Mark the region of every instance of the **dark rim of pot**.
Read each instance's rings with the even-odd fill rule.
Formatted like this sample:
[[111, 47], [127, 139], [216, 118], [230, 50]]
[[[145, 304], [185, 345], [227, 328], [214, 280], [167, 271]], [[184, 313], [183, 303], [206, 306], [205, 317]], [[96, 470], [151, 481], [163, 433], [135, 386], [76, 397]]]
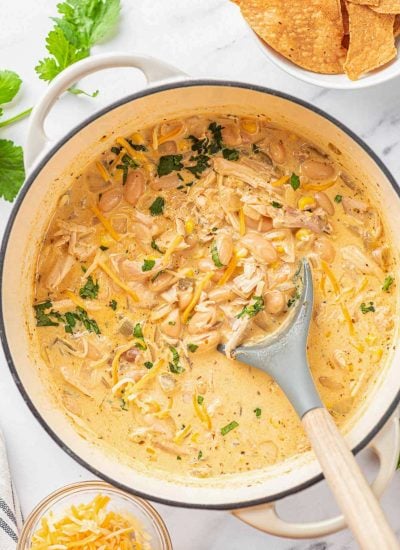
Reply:
[[[85, 120], [69, 132], [43, 157], [27, 179], [17, 198], [7, 224], [4, 235], [0, 252], [0, 336], [8, 365], [15, 382], [26, 404], [44, 429], [61, 448], [77, 462], [98, 477], [119, 488], [140, 497], [171, 506], [199, 509], [231, 510], [273, 502], [292, 495], [312, 486], [323, 479], [323, 474], [315, 476], [292, 488], [266, 497], [225, 504], [199, 504], [176, 501], [141, 492], [114, 480], [101, 472], [81, 458], [69, 447], [62, 440], [48, 425], [34, 405], [23, 385], [13, 361], [6, 337], [6, 331], [3, 310], [2, 288], [4, 261], [9, 239], [18, 212], [28, 191], [38, 175], [45, 165], [60, 148], [82, 129], [89, 124], [112, 110], [132, 101], [146, 96], [173, 89], [203, 86], [229, 87], [240, 88], [263, 93], [290, 101], [326, 119], [335, 125], [356, 142], [373, 160], [389, 181], [400, 199], [400, 190], [393, 176], [380, 159], [371, 149], [368, 145], [343, 124], [322, 110], [307, 102], [282, 92], [261, 86], [232, 81], [200, 79], [201, 80], [184, 80], [151, 87], [125, 97], [102, 109]], [[394, 411], [400, 400], [400, 390], [385, 413], [370, 432], [352, 451], [354, 455], [365, 447], [382, 428]]]

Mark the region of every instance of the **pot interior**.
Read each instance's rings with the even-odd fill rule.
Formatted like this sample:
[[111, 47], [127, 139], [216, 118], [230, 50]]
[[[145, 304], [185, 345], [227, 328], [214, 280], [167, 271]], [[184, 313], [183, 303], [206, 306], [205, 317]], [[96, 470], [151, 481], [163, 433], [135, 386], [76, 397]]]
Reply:
[[[265, 469], [210, 479], [167, 478], [153, 472], [134, 470], [111, 450], [87, 441], [79, 436], [52, 398], [47, 379], [42, 374], [47, 369], [33, 343], [32, 285], [37, 251], [58, 198], [66, 189], [87, 163], [112, 144], [116, 135], [125, 135], [166, 118], [213, 112], [246, 115], [265, 114], [275, 124], [299, 134], [326, 150], [353, 177], [367, 183], [372, 197], [379, 204], [395, 249], [400, 249], [400, 235], [398, 229], [400, 206], [398, 192], [387, 173], [362, 145], [336, 124], [308, 107], [270, 91], [233, 84], [189, 82], [150, 90], [130, 97], [100, 114], [64, 139], [40, 164], [28, 181], [14, 209], [3, 245], [2, 302], [2, 337], [10, 367], [28, 404], [50, 434], [70, 453], [98, 475], [131, 491], [156, 500], [184, 505], [231, 508], [279, 498], [309, 484], [321, 471], [311, 453], [306, 453]], [[377, 377], [376, 384], [347, 428], [346, 438], [353, 449], [366, 441], [393, 408], [400, 388], [399, 351], [394, 349], [391, 358]]]

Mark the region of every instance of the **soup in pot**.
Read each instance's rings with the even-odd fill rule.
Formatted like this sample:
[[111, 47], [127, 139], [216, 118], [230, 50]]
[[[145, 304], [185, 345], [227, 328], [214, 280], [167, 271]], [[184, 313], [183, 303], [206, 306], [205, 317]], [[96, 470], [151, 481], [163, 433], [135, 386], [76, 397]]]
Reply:
[[[315, 303], [308, 344], [309, 363], [321, 397], [338, 424], [343, 425], [356, 413], [384, 364], [393, 339], [395, 309], [393, 267], [390, 244], [377, 208], [363, 184], [352, 180], [326, 153], [297, 135], [274, 126], [264, 117], [206, 115], [167, 121], [115, 140], [115, 144], [87, 167], [60, 198], [39, 252], [35, 288], [35, 331], [55, 397], [81, 435], [90, 440], [100, 440], [137, 465], [184, 476], [207, 477], [256, 469], [282, 461], [309, 448], [297, 415], [275, 382], [266, 374], [234, 360], [231, 356], [236, 346], [260, 340], [279, 329], [299, 300], [299, 267], [301, 258], [307, 257], [313, 269]], [[215, 349], [220, 342], [226, 345], [225, 357]]]

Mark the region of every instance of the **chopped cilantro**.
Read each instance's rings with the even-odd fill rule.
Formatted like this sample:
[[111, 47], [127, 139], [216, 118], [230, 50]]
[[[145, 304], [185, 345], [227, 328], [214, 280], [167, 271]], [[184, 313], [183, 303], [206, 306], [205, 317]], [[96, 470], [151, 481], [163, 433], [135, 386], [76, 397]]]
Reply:
[[334, 197], [334, 201], [337, 203], [341, 203], [342, 201], [342, 197], [343, 199], [342, 195], [338, 194]]
[[222, 131], [223, 127], [215, 122], [211, 122], [208, 128], [209, 130], [212, 134], [212, 140], [208, 146], [208, 153], [210, 154], [214, 154], [218, 152], [218, 151], [222, 149]]
[[287, 307], [290, 308], [295, 304], [296, 300], [297, 300], [300, 298], [300, 294], [297, 288], [296, 289], [293, 295], [287, 302]]
[[145, 368], [150, 369], [153, 367], [154, 363], [150, 361], [146, 361], [144, 364]]
[[135, 151], [140, 151], [145, 152], [147, 151], [147, 147], [145, 145], [141, 144], [137, 144], [132, 141], [133, 140], [127, 139], [127, 141], [130, 145]]
[[171, 351], [173, 357], [172, 362], [169, 362], [169, 368], [172, 373], [176, 374], [180, 374], [184, 372], [185, 370], [180, 364], [180, 357], [178, 352], [175, 347], [170, 347], [170, 351]]
[[299, 176], [294, 173], [292, 173], [292, 174], [289, 181], [290, 184], [293, 189], [293, 190], [297, 190], [300, 186], [300, 180]]
[[171, 172], [180, 170], [184, 167], [182, 163], [183, 156], [179, 154], [177, 155], [165, 155], [160, 157], [159, 162], [157, 169], [157, 173], [159, 177], [161, 177], [170, 174]]
[[220, 268], [224, 267], [224, 266], [220, 260], [217, 248], [216, 243], [214, 242], [211, 248], [211, 253], [212, 259], [216, 267]]
[[258, 408], [255, 408], [253, 412], [255, 413], [256, 417], [260, 417], [262, 413], [262, 410], [261, 409], [257, 407]]
[[199, 449], [198, 456], [198, 460], [200, 460], [203, 456], [203, 452], [200, 450]]
[[143, 264], [141, 268], [142, 271], [145, 272], [152, 270], [156, 262], [152, 259], [144, 259]]
[[282, 208], [282, 204], [278, 202], [274, 201], [271, 202], [272, 207], [279, 209]]
[[130, 168], [134, 169], [138, 167], [140, 165], [134, 161], [128, 154], [124, 154], [121, 160], [122, 164], [118, 164], [115, 169], [122, 170], [123, 174], [123, 184], [124, 186], [127, 180], [128, 174]]
[[141, 324], [139, 323], [137, 323], [134, 327], [133, 334], [136, 338], [140, 339], [144, 339], [144, 337]]
[[98, 281], [94, 282], [92, 276], [89, 276], [85, 284], [79, 291], [79, 296], [84, 299], [93, 299], [97, 298], [99, 290], [99, 286]]
[[153, 202], [150, 206], [149, 209], [152, 216], [156, 216], [164, 214], [163, 213], [164, 208], [165, 204], [165, 200], [163, 197], [159, 196]]
[[221, 434], [224, 436], [234, 429], [238, 427], [239, 426], [238, 422], [234, 421], [231, 422], [222, 428], [221, 429]]
[[253, 304], [245, 306], [240, 313], [235, 317], [239, 318], [243, 318], [246, 314], [249, 318], [251, 318], [255, 316], [261, 311], [264, 309], [264, 301], [262, 296], [253, 296], [252, 299], [254, 302]]
[[382, 290], [386, 292], [389, 292], [391, 286], [394, 282], [394, 278], [390, 275], [388, 275], [385, 279], [384, 283], [382, 287]]
[[57, 326], [60, 324], [51, 318], [51, 312], [46, 313], [46, 309], [47, 310], [52, 308], [52, 301], [46, 301], [41, 303], [40, 303], [33, 306], [35, 311], [35, 315], [36, 321], [37, 326]]
[[222, 154], [225, 159], [232, 161], [237, 161], [239, 158], [239, 151], [235, 149], [224, 148], [222, 151]]
[[375, 308], [373, 303], [374, 302], [370, 301], [368, 307], [365, 302], [361, 303], [360, 308], [362, 313], [365, 314], [369, 312], [375, 312]]
[[190, 342], [187, 346], [188, 350], [193, 353], [198, 349], [198, 345], [191, 343]]
[[153, 238], [151, 242], [151, 248], [157, 251], [162, 254], [163, 253], [162, 251], [157, 244], [154, 238]]
[[118, 155], [119, 155], [122, 149], [121, 147], [120, 147], [115, 146], [111, 147], [111, 152], [117, 156]]
[[182, 460], [181, 456], [177, 455], [176, 459], [180, 461]]
[[117, 307], [118, 303], [117, 305], [116, 299], [115, 301], [114, 299], [110, 301], [108, 305], [109, 305], [110, 308], [114, 311], [116, 311]]
[[204, 401], [204, 397], [200, 395], [198, 395], [197, 398], [197, 403], [200, 405], [202, 405]]
[[196, 164], [195, 164], [191, 166], [187, 166], [186, 169], [192, 173], [196, 178], [200, 178], [200, 174], [202, 173], [210, 166], [208, 162], [209, 160], [209, 156], [201, 154], [200, 154], [196, 157], [193, 156], [189, 159], [192, 161], [196, 161]]

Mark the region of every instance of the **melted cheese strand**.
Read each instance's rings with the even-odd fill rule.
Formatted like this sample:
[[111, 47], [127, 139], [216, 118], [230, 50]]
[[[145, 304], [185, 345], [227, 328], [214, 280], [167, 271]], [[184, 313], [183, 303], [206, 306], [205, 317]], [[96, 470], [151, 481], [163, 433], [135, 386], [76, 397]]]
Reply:
[[164, 266], [168, 263], [171, 256], [176, 249], [183, 240], [183, 236], [181, 235], [176, 235], [176, 236], [171, 243], [167, 249], [162, 259], [162, 265]]
[[121, 235], [118, 234], [112, 226], [112, 225], [109, 220], [105, 217], [95, 205], [93, 205], [89, 207], [102, 224], [106, 230], [113, 239], [118, 242], [121, 240]]
[[109, 174], [105, 167], [104, 166], [100, 161], [96, 161], [96, 167], [98, 170], [101, 176], [106, 183], [110, 182], [111, 179]]
[[243, 208], [240, 208], [239, 213], [239, 230], [240, 236], [244, 236], [246, 232], [246, 228], [245, 219]]
[[[124, 353], [129, 350], [134, 346], [134, 341], [129, 342], [131, 343], [125, 345], [118, 348], [112, 362], [112, 375], [113, 385], [114, 386], [118, 383], [119, 379], [119, 375], [118, 373], [120, 358], [123, 354]], [[113, 391], [114, 391], [114, 387], [113, 386]]]
[[238, 264], [239, 259], [236, 253], [234, 253], [224, 273], [221, 278], [216, 285], [220, 286], [224, 285], [231, 277], [233, 274]]
[[135, 301], [139, 301], [139, 298], [135, 292], [115, 274], [104, 262], [100, 261], [99, 261], [97, 265], [121, 288], [130, 295], [133, 300]]
[[184, 311], [182, 315], [182, 323], [186, 323], [192, 310], [193, 310], [200, 298], [201, 293], [206, 285], [210, 281], [214, 274], [214, 272], [208, 272], [201, 281], [197, 285], [192, 299]]

